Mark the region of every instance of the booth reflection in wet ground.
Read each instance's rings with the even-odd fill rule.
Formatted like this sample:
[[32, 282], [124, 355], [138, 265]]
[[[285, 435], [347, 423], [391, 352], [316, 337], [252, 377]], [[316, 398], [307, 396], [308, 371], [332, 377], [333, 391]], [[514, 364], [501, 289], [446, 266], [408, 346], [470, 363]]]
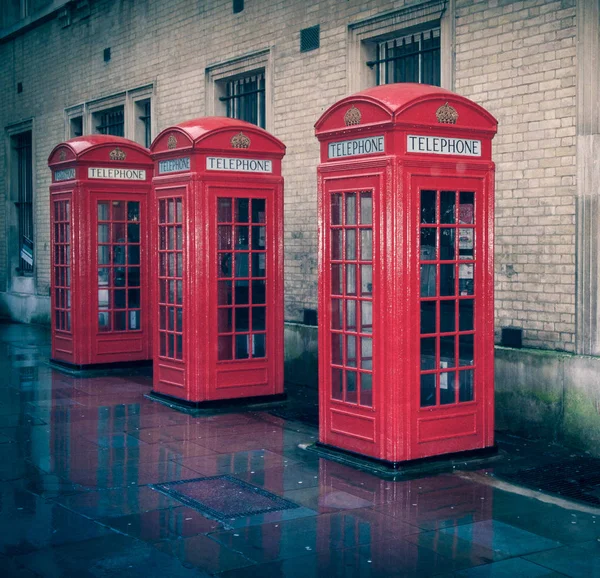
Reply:
[[[0, 324], [0, 370], [4, 376], [0, 389], [0, 576], [47, 576], [246, 576], [467, 576], [600, 576], [599, 513], [584, 505], [561, 506], [492, 487], [452, 473], [397, 482], [387, 481], [300, 450], [297, 445], [314, 441], [318, 432], [313, 425], [280, 416], [309, 416], [314, 409], [311, 394], [289, 388], [292, 404], [275, 415], [267, 412], [244, 412], [192, 417], [146, 399], [152, 380], [145, 375], [75, 378], [49, 368], [49, 332], [32, 326]], [[298, 507], [216, 520], [153, 488], [157, 484], [219, 476], [235, 479], [293, 503]], [[559, 447], [506, 438], [499, 440], [507, 458], [496, 469], [551, 462], [569, 454]]]

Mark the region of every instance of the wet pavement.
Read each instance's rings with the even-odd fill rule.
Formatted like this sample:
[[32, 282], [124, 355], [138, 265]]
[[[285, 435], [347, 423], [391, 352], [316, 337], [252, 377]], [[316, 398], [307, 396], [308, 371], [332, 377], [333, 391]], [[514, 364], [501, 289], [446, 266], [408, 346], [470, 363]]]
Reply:
[[[359, 577], [392, 576], [485, 578], [569, 576], [587, 578], [600, 576], [600, 509], [503, 484], [495, 475], [534, 464], [547, 464], [574, 454], [561, 447], [500, 436], [503, 459], [484, 469], [451, 472], [391, 482], [297, 448], [316, 439], [316, 401], [310, 389], [289, 387], [290, 403], [273, 411], [252, 411], [191, 417], [143, 397], [151, 389], [151, 378], [142, 374], [85, 378], [69, 376], [49, 367], [49, 334], [44, 328], [0, 323], [0, 577], [184, 577], [216, 575], [224, 577]], [[162, 490], [186, 487], [169, 482], [213, 477], [217, 481], [200, 492], [212, 507], [230, 513], [220, 517], [198, 509]], [[271, 494], [284, 500], [268, 501]]]

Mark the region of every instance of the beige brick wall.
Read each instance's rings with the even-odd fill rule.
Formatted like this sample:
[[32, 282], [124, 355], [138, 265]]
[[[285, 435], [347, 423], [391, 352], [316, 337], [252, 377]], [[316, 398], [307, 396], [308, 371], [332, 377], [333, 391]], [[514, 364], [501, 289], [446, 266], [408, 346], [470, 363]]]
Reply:
[[487, 108], [499, 120], [499, 132], [493, 144], [496, 166], [496, 328], [511, 325], [523, 327], [526, 346], [575, 351], [575, 288], [576, 62], [575, 0], [552, 1], [544, 0], [474, 2], [470, 0], [456, 0], [456, 91]]
[[[404, 6], [404, 1], [367, 0], [319, 1], [252, 0], [239, 15], [233, 15], [228, 0], [150, 0], [99, 0], [90, 3], [90, 16], [63, 29], [56, 18], [0, 46], [0, 94], [7, 95], [0, 106], [0, 127], [33, 117], [34, 121], [36, 176], [36, 244], [38, 293], [47, 294], [49, 281], [48, 172], [45, 161], [52, 147], [64, 138], [64, 108], [150, 83], [154, 85], [155, 130], [205, 114], [205, 67], [268, 47], [272, 50], [273, 133], [288, 146], [284, 162], [285, 190], [285, 283], [287, 320], [301, 319], [303, 308], [316, 308], [316, 166], [319, 155], [313, 125], [325, 109], [347, 93], [348, 24]], [[498, 1], [456, 0], [456, 91], [487, 107], [499, 120], [500, 130], [494, 144], [497, 173], [497, 326], [516, 325], [524, 327], [527, 345], [572, 350], [574, 342], [575, 210], [575, 42], [574, 1], [550, 2], [544, 0]], [[321, 49], [306, 53], [299, 52], [299, 30], [317, 24], [321, 27]], [[0, 290], [5, 282], [5, 239], [0, 234]], [[0, 171], [5, 170], [5, 140], [0, 140]], [[6, 200], [5, 179], [0, 179], [0, 203]], [[103, 49], [111, 47], [112, 60], [104, 64]], [[16, 82], [23, 82], [24, 93], [16, 94]]]

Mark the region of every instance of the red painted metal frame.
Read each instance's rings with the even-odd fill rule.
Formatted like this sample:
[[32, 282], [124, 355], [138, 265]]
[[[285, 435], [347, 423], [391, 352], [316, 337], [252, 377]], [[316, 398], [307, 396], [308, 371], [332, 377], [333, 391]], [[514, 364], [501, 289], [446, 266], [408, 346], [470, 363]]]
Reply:
[[[152, 234], [155, 260], [159, 265], [158, 275], [153, 278], [153, 290], [158, 297], [155, 304], [156, 324], [154, 330], [154, 392], [195, 404], [220, 400], [269, 396], [283, 393], [283, 179], [281, 175], [281, 160], [285, 153], [284, 145], [264, 130], [243, 121], [220, 117], [205, 117], [165, 129], [155, 140], [151, 148], [156, 170], [153, 185]], [[169, 280], [167, 267], [164, 271], [157, 253], [161, 253], [159, 204], [166, 199], [182, 199], [182, 240], [181, 303], [161, 302], [161, 282]], [[246, 257], [252, 262], [251, 236], [244, 247], [239, 237], [227, 239], [227, 231], [235, 236], [246, 227], [250, 237], [254, 227], [266, 246], [255, 251], [264, 255], [266, 267], [266, 322], [264, 330], [257, 311], [263, 303], [248, 303], [248, 309], [223, 301], [226, 297], [224, 292], [219, 293], [219, 279], [232, 280], [230, 301], [252, 300], [253, 282], [262, 285], [250, 271]], [[258, 207], [265, 201], [264, 229], [258, 231], [261, 224], [238, 218], [233, 214], [218, 226], [219, 199], [231, 199], [233, 210], [247, 199]], [[271, 173], [244, 172], [233, 170], [207, 170], [207, 157], [268, 160], [273, 164]], [[181, 307], [181, 325], [175, 320], [175, 332], [181, 334], [181, 355], [170, 356], [170, 342], [163, 346], [160, 334], [170, 332], [170, 307]], [[226, 339], [234, 349], [238, 332], [240, 343], [253, 344], [248, 358], [226, 359]], [[183, 164], [181, 170], [160, 175], [159, 166], [162, 161], [189, 158], [189, 169]], [[254, 314], [258, 328], [235, 328], [236, 315], [241, 324], [250, 323]], [[235, 278], [243, 276], [238, 293], [234, 296]], [[261, 356], [261, 340], [266, 339], [266, 354]], [[222, 246], [218, 244], [217, 232], [222, 232]], [[173, 352], [179, 353], [176, 339]], [[241, 143], [248, 146], [243, 148], [233, 147]]]
[[[394, 84], [372, 88], [343, 99], [327, 110], [315, 125], [322, 152], [318, 173], [319, 274], [319, 352], [320, 443], [391, 463], [493, 446], [494, 344], [493, 263], [494, 166], [491, 159], [491, 142], [497, 130], [497, 122], [489, 113], [471, 101], [440, 88], [416, 84]], [[334, 195], [371, 190], [373, 195], [372, 350], [372, 407], [340, 399], [336, 374], [339, 367], [353, 372], [357, 363], [353, 358], [348, 367], [348, 348], [342, 344], [342, 366], [337, 362], [338, 334], [353, 334], [355, 329], [336, 329], [339, 316], [332, 307], [332, 279], [337, 275], [333, 258], [331, 200]], [[460, 330], [458, 310], [468, 312], [471, 295], [440, 296], [440, 265], [445, 265], [458, 292], [460, 277], [470, 270], [461, 268], [459, 246], [459, 204], [454, 204], [454, 224], [440, 222], [439, 199], [443, 191], [455, 191], [455, 202], [472, 198], [457, 196], [459, 192], [475, 194], [474, 257], [475, 314], [473, 330]], [[407, 135], [432, 136], [481, 140], [480, 157], [408, 152]], [[420, 228], [432, 228], [437, 236], [437, 257], [425, 263], [436, 267], [436, 297], [422, 299]], [[383, 135], [384, 152], [329, 159], [327, 150], [330, 143]], [[421, 304], [422, 300], [433, 303], [422, 308], [434, 311], [435, 332], [427, 343], [436, 343], [430, 361], [434, 368], [421, 370], [421, 339]], [[437, 190], [437, 222], [420, 226], [421, 191]], [[434, 406], [421, 401], [421, 373], [431, 375], [423, 381], [436, 379]], [[456, 124], [440, 123], [435, 112], [447, 103], [459, 114]], [[475, 335], [474, 365], [463, 366], [467, 349], [457, 349], [469, 343], [470, 335]], [[453, 261], [446, 255], [440, 264], [441, 237], [452, 238]], [[440, 307], [452, 312], [448, 327], [440, 328]], [[474, 373], [474, 399], [468, 400], [468, 370]], [[465, 385], [459, 396], [459, 378], [463, 376]], [[359, 383], [357, 394], [351, 393], [350, 401], [361, 395]], [[354, 377], [345, 385], [355, 387]], [[444, 192], [444, 199], [453, 197]]]
[[[123, 138], [103, 135], [91, 135], [72, 139], [56, 146], [50, 155], [48, 163], [53, 175], [50, 193], [51, 256], [52, 261], [51, 278], [52, 360], [76, 366], [149, 360], [151, 356], [151, 315], [149, 286], [148, 215], [153, 166], [148, 150], [133, 142]], [[131, 310], [131, 303], [106, 310], [108, 314], [122, 315], [128, 329], [122, 330], [99, 331], [98, 205], [100, 201], [115, 203], [139, 203], [139, 240], [129, 244], [139, 246], [140, 288], [138, 314]], [[145, 170], [145, 178], [141, 180], [107, 179], [88, 179], [88, 168], [95, 168]], [[106, 250], [113, 256], [105, 269], [116, 275], [118, 270], [114, 257], [117, 250], [128, 246], [128, 232], [121, 242], [111, 237]], [[116, 296], [116, 282], [114, 278], [104, 291], [112, 297]], [[132, 313], [141, 318], [138, 329], [130, 329], [130, 317]], [[120, 225], [108, 224], [108, 230], [112, 236], [117, 227], [127, 230], [127, 223], [124, 219]], [[129, 258], [121, 255], [119, 264], [126, 265]], [[127, 291], [127, 281], [119, 291]], [[67, 205], [69, 209], [68, 216], [63, 210]], [[67, 269], [71, 279], [65, 278]]]

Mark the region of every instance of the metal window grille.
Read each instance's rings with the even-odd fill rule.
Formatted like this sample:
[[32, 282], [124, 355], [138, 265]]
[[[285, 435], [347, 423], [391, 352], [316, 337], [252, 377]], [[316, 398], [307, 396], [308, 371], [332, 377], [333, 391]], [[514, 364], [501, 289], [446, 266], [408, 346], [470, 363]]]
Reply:
[[265, 129], [265, 75], [263, 71], [249, 76], [228, 81], [227, 80], [225, 89], [226, 95], [219, 99], [226, 104], [226, 116], [249, 122], [259, 126]]
[[[24, 236], [33, 242], [33, 183], [32, 160], [32, 134], [30, 130], [13, 137], [14, 149], [16, 156], [16, 183], [17, 201], [15, 202], [18, 218], [18, 249], [20, 254]], [[28, 273], [33, 272], [33, 266], [21, 257], [19, 259], [19, 268], [21, 272]]]
[[143, 123], [144, 129], [144, 146], [148, 148], [151, 143], [151, 104], [150, 100], [146, 100], [139, 104], [142, 111], [142, 115], [138, 119]]
[[436, 28], [421, 32], [380, 42], [377, 47], [377, 59], [366, 63], [371, 68], [376, 68], [376, 85], [400, 82], [413, 82], [440, 86], [440, 29]]
[[100, 124], [96, 126], [96, 131], [101, 134], [123, 137], [124, 135], [124, 109], [122, 106], [106, 110], [98, 114]]

